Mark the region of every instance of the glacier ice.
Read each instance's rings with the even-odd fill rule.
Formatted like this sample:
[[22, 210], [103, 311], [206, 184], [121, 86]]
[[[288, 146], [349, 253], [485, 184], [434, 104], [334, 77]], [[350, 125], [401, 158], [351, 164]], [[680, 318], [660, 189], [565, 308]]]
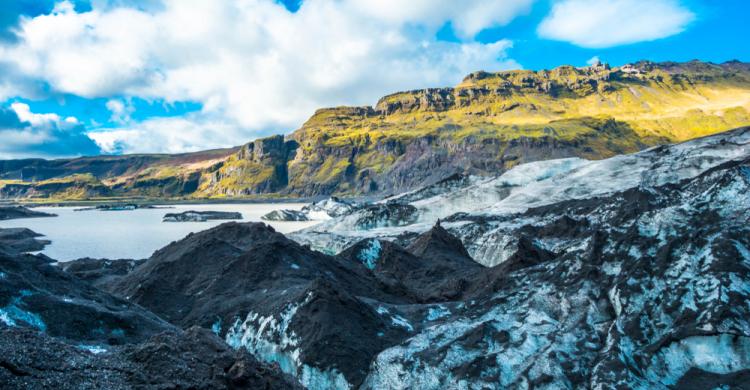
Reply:
[[367, 248], [362, 249], [358, 255], [358, 257], [367, 268], [371, 270], [376, 269], [377, 261], [380, 256], [381, 246], [380, 240], [375, 239], [368, 240]]

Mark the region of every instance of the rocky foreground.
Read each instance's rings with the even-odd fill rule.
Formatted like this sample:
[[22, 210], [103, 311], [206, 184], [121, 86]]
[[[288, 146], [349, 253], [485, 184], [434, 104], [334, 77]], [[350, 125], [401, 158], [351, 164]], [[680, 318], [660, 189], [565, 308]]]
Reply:
[[679, 389], [749, 388], [750, 378], [750, 129], [745, 128], [698, 140], [596, 162], [568, 159], [521, 165], [494, 179], [455, 176], [433, 186], [374, 204], [360, 205], [315, 227], [286, 237], [264, 224], [231, 222], [188, 236], [157, 251], [148, 259], [116, 267], [104, 260], [83, 260], [59, 269], [42, 256], [5, 252], [0, 258], [0, 349], [0, 379], [17, 387], [42, 387], [51, 383], [113, 387], [306, 387], [312, 389], [497, 389], [506, 388]]
[[[17, 235], [16, 243], [6, 229], [0, 229], [0, 235], [7, 238], [0, 241], [0, 384], [3, 389], [104, 389], [171, 388], [211, 389], [220, 388], [264, 389], [301, 387], [293, 380], [281, 373], [277, 367], [259, 362], [246, 352], [233, 349], [208, 330], [197, 328], [181, 329], [140, 306], [96, 288], [86, 281], [58, 268], [46, 256], [24, 254], [27, 236]], [[78, 266], [78, 272], [91, 269]]]

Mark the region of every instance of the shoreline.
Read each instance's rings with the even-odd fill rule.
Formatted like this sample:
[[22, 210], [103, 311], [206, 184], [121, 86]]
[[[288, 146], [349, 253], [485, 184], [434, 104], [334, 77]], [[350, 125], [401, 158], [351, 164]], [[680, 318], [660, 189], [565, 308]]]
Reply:
[[79, 207], [103, 205], [120, 205], [133, 204], [146, 206], [165, 205], [214, 204], [271, 204], [312, 203], [335, 197], [345, 200], [362, 203], [367, 203], [382, 200], [384, 196], [371, 195], [365, 196], [322, 195], [307, 197], [258, 197], [236, 198], [111, 198], [84, 200], [58, 200], [38, 198], [34, 199], [0, 199], [0, 206], [21, 206], [30, 208], [41, 207]]
[[0, 200], [0, 206], [22, 206], [30, 208], [41, 207], [73, 207], [107, 205], [120, 205], [133, 204], [146, 206], [167, 205], [213, 204], [279, 204], [302, 203], [310, 203], [328, 198], [326, 197], [305, 197], [303, 198], [234, 198], [208, 199], [204, 198], [186, 199], [163, 199], [153, 198], [143, 199], [135, 198], [123, 199], [119, 198], [115, 199], [89, 200], [48, 200], [31, 201], [19, 200]]

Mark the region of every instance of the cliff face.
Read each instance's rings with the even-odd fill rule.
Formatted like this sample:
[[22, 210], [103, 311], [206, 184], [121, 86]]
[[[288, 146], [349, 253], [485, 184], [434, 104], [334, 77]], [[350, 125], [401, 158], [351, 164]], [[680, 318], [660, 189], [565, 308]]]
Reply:
[[476, 72], [469, 75], [455, 88], [435, 88], [397, 93], [381, 98], [374, 107], [340, 107], [320, 110], [289, 137], [301, 146], [289, 164], [289, 185], [283, 192], [300, 195], [390, 193], [409, 190], [444, 178], [454, 173], [495, 174], [523, 162], [573, 156], [596, 160], [658, 144], [681, 141], [750, 124], [750, 64], [730, 62], [719, 65], [698, 62], [682, 63], [661, 63], [641, 62], [615, 68], [603, 65], [580, 68], [565, 66], [545, 71]]
[[215, 196], [239, 196], [279, 192], [288, 185], [288, 161], [293, 155], [298, 145], [293, 140], [285, 141], [283, 136], [278, 135], [270, 137], [256, 140], [242, 146], [238, 152], [228, 158], [215, 170], [205, 174], [199, 190], [200, 194]]
[[539, 71], [474, 72], [453, 88], [434, 88], [397, 93], [381, 98], [374, 107], [337, 107], [318, 110], [302, 127], [285, 137], [277, 136], [257, 140], [232, 151], [194, 156], [190, 163], [146, 160], [147, 155], [131, 162], [128, 169], [93, 168], [98, 165], [26, 161], [0, 162], [0, 197], [46, 193], [21, 190], [13, 185], [28, 185], [29, 175], [21, 172], [52, 172], [43, 177], [58, 179], [74, 173], [91, 173], [105, 188], [89, 185], [85, 191], [68, 191], [75, 196], [131, 196], [135, 195], [213, 197], [262, 196], [270, 194], [292, 196], [386, 194], [410, 190], [457, 173], [481, 175], [497, 174], [520, 163], [563, 157], [604, 158], [623, 153], [634, 152], [653, 145], [687, 140], [750, 124], [750, 64], [735, 61], [717, 64], [694, 61], [685, 63], [655, 63], [645, 61], [614, 68], [602, 64], [581, 68], [566, 66]]

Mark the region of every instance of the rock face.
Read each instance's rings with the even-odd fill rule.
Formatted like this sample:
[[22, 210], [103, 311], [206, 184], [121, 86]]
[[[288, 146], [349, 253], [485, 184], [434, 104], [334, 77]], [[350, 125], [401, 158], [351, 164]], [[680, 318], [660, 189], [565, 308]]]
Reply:
[[204, 222], [210, 220], [242, 220], [242, 214], [238, 212], [203, 211], [193, 211], [191, 210], [180, 213], [167, 213], [163, 218], [163, 222]]
[[46, 213], [33, 210], [20, 206], [15, 206], [13, 207], [0, 207], [0, 220], [16, 219], [23, 218], [51, 217], [57, 216], [54, 214]]
[[202, 182], [198, 191], [204, 195], [238, 196], [279, 192], [288, 185], [288, 161], [293, 158], [298, 145], [294, 140], [286, 140], [280, 134], [266, 138], [259, 139], [242, 146], [238, 152], [228, 158], [215, 170], [210, 172]]

